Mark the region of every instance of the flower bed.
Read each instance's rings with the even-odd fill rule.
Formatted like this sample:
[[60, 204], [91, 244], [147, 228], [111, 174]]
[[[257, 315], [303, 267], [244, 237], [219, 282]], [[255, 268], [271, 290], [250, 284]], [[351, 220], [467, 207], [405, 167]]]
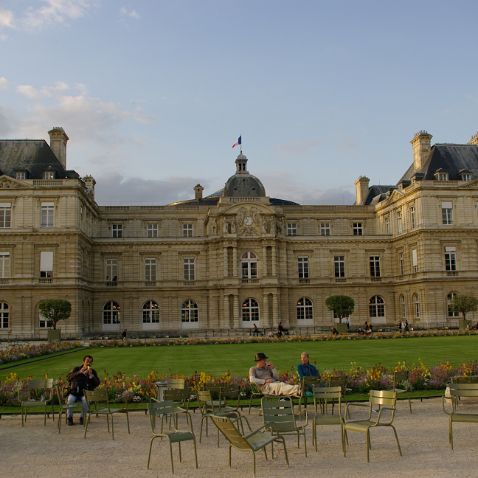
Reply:
[[17, 361], [20, 360], [69, 350], [77, 348], [82, 345], [78, 342], [56, 342], [54, 343], [28, 344], [22, 345], [14, 345], [4, 350], [0, 351], [0, 364]]
[[[452, 377], [478, 375], [478, 362], [466, 362], [456, 367], [446, 362], [429, 368], [421, 362], [409, 365], [404, 362], [399, 362], [392, 368], [388, 369], [379, 364], [367, 369], [352, 363], [349, 370], [324, 370], [321, 375], [325, 383], [329, 381], [338, 381], [353, 392], [367, 392], [371, 389], [390, 389], [393, 385], [393, 379], [395, 374], [405, 377], [395, 386], [408, 390], [443, 390]], [[155, 382], [168, 378], [151, 371], [145, 378], [137, 375], [127, 376], [122, 373], [103, 376], [100, 388], [105, 387], [109, 390], [111, 401], [121, 401], [146, 402], [151, 397], [156, 396], [156, 389]], [[217, 386], [233, 384], [241, 386], [243, 399], [250, 396], [250, 388], [248, 378], [233, 376], [228, 372], [220, 376], [212, 376], [205, 372], [201, 372], [190, 376], [181, 377], [185, 379], [185, 384], [190, 390], [193, 397], [198, 391], [211, 386]], [[11, 373], [0, 384], [0, 405], [16, 405], [16, 395], [15, 391], [22, 387], [28, 380], [21, 380], [15, 373]], [[280, 380], [290, 383], [298, 383], [298, 379], [295, 369], [280, 373]], [[59, 384], [61, 388], [67, 385], [64, 377], [59, 377]]]

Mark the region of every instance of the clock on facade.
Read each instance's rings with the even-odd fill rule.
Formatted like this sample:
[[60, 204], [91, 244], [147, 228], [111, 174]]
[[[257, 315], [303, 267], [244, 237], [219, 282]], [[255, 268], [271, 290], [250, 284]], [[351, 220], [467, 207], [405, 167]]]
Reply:
[[253, 222], [253, 220], [251, 216], [245, 216], [244, 219], [244, 225], [249, 226], [251, 226]]

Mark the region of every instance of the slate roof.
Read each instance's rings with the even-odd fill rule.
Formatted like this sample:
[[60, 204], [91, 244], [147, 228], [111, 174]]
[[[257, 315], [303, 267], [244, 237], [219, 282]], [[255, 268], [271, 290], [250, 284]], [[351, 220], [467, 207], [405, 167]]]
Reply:
[[462, 170], [468, 170], [472, 175], [472, 179], [478, 178], [478, 145], [464, 144], [436, 144], [431, 147], [428, 159], [425, 161], [424, 166], [421, 170], [415, 170], [412, 164], [402, 177], [399, 182], [403, 180], [409, 180], [417, 173], [423, 174], [422, 180], [434, 180], [436, 171], [440, 168], [445, 172], [448, 172], [448, 180], [461, 180], [459, 172]]
[[55, 177], [59, 179], [68, 178], [79, 178], [80, 176], [73, 170], [65, 170], [45, 140], [0, 140], [0, 175], [5, 175], [15, 177], [17, 171], [28, 171], [27, 179], [42, 179], [44, 171], [51, 170], [55, 171]]
[[381, 201], [386, 197], [388, 192], [396, 188], [394, 185], [373, 185], [369, 187], [369, 191], [367, 197], [365, 201], [365, 205], [374, 204]]
[[[214, 193], [199, 200], [193, 199], [189, 200], [177, 201], [169, 204], [169, 206], [207, 206], [215, 206], [218, 202], [223, 193], [222, 189]], [[292, 201], [287, 200], [278, 198], [270, 198], [270, 204], [278, 206], [291, 205], [297, 206], [298, 204]]]

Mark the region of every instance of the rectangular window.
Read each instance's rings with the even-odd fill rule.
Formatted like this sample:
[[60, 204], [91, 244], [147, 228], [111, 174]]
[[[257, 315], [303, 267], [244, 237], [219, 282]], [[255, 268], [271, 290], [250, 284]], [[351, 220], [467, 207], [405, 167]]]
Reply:
[[0, 279], [6, 279], [11, 277], [10, 266], [10, 253], [6, 252], [0, 252]]
[[112, 237], [115, 238], [122, 238], [123, 236], [123, 225], [121, 224], [112, 224], [111, 228], [112, 232]]
[[369, 257], [370, 271], [370, 275], [372, 279], [381, 277], [380, 266], [380, 256], [371, 256]]
[[182, 225], [182, 236], [185, 237], [193, 237], [193, 224], [189, 223]]
[[336, 279], [341, 279], [345, 278], [345, 256], [334, 256], [334, 274]]
[[44, 202], [46, 203], [41, 203], [41, 207], [40, 226], [44, 228], [53, 227], [54, 225], [54, 203], [50, 203]]
[[308, 279], [309, 277], [309, 259], [306, 255], [302, 257], [298, 257], [298, 273], [299, 279]]
[[296, 236], [297, 234], [297, 223], [288, 223], [287, 226], [287, 235], [290, 236]]
[[40, 256], [40, 279], [51, 280], [53, 276], [53, 251], [41, 251]]
[[195, 258], [184, 258], [183, 263], [183, 271], [184, 275], [183, 276], [185, 281], [194, 281], [195, 279]]
[[320, 224], [320, 235], [323, 236], [330, 236], [331, 232], [330, 222], [323, 222], [321, 223]]
[[55, 172], [53, 171], [44, 171], [43, 174], [43, 179], [49, 180], [54, 179], [55, 179]]
[[28, 178], [27, 177], [26, 171], [16, 171], [16, 176], [15, 174], [16, 179], [20, 180], [24, 180]]
[[414, 272], [414, 273], [418, 271], [418, 266], [417, 251], [416, 249], [412, 249], [411, 253], [412, 267], [412, 272]]
[[11, 204], [9, 203], [0, 203], [0, 229], [9, 228], [11, 227]]
[[157, 263], [155, 258], [145, 258], [144, 263], [144, 267], [145, 281], [150, 282], [155, 282], [156, 280], [157, 268]]
[[445, 251], [444, 255], [445, 261], [445, 270], [448, 272], [455, 271], [457, 270], [456, 265], [456, 248], [454, 247], [445, 247]]
[[384, 231], [386, 234], [390, 234], [390, 216], [387, 214], [384, 218]]
[[444, 225], [448, 225], [453, 224], [453, 213], [452, 202], [442, 202], [442, 222]]
[[410, 223], [410, 227], [411, 229], [415, 229], [416, 225], [416, 217], [415, 206], [413, 205], [411, 205], [409, 209]]
[[39, 328], [49, 328], [52, 326], [52, 322], [51, 320], [47, 320], [40, 312], [39, 317]]
[[400, 275], [403, 275], [404, 273], [404, 253], [402, 252], [400, 253], [399, 254], [399, 267]]
[[109, 286], [116, 286], [118, 282], [118, 273], [119, 269], [118, 264], [118, 259], [115, 258], [105, 259], [105, 270], [106, 284]]
[[353, 235], [356, 236], [362, 236], [363, 234], [363, 227], [361, 222], [354, 222], [353, 225]]
[[397, 227], [397, 233], [402, 235], [403, 231], [402, 215], [401, 211], [397, 211], [396, 213]]
[[147, 225], [147, 237], [150, 238], [155, 238], [159, 237], [159, 229], [158, 224], [152, 223], [151, 223]]

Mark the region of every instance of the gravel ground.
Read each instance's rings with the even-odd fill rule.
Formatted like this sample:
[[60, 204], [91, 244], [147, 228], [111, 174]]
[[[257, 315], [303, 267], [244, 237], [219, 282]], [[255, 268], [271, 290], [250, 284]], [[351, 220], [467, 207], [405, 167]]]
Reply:
[[[263, 453], [257, 454], [257, 477], [279, 477], [292, 476], [305, 477], [323, 475], [329, 478], [342, 477], [391, 477], [477, 477], [476, 453], [478, 448], [478, 427], [471, 424], [459, 424], [455, 426], [455, 452], [450, 449], [447, 438], [447, 416], [443, 413], [440, 398], [413, 402], [413, 414], [408, 413], [408, 402], [400, 402], [395, 422], [404, 456], [400, 458], [391, 429], [372, 430], [371, 463], [366, 463], [364, 434], [349, 434], [350, 444], [346, 458], [341, 452], [338, 426], [321, 427], [318, 438], [319, 446], [318, 453], [312, 448], [310, 426], [307, 435], [309, 456], [305, 459], [303, 446], [298, 450], [295, 437], [287, 437], [290, 467], [286, 465], [283, 453], [279, 448], [274, 459], [265, 460]], [[93, 418], [87, 438], [83, 439], [82, 426], [62, 427], [62, 433], [58, 434], [56, 423], [49, 420], [44, 428], [41, 416], [29, 417], [26, 426], [22, 428], [19, 416], [3, 416], [0, 421], [0, 476], [11, 478], [89, 477], [116, 478], [171, 476], [169, 448], [165, 441], [156, 440], [153, 449], [151, 469], [146, 469], [150, 432], [149, 418], [142, 412], [133, 412], [130, 417], [132, 434], [128, 435], [124, 417], [120, 416], [115, 420], [115, 441], [110, 438], [103, 418]], [[219, 449], [216, 444], [217, 436], [212, 426], [208, 437], [198, 444], [199, 470], [194, 469], [192, 442], [183, 443], [183, 462], [179, 463], [176, 447], [174, 452], [176, 477], [235, 477], [252, 476], [252, 454], [233, 450], [232, 468], [228, 468], [227, 447], [222, 437]], [[261, 426], [261, 418], [255, 409], [250, 416], [252, 428]], [[200, 413], [193, 415], [194, 430], [199, 437]], [[184, 422], [180, 420], [180, 428], [185, 428]]]

